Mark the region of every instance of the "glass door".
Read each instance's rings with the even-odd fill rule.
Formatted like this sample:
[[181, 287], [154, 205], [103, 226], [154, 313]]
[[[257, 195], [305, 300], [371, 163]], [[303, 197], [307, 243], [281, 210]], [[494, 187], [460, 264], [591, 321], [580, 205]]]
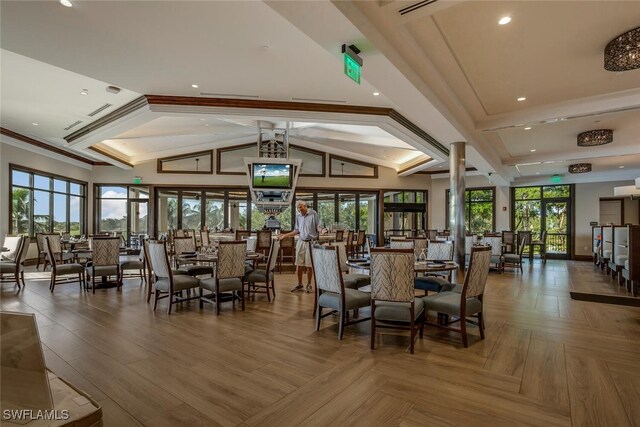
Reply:
[[556, 255], [560, 258], [565, 258], [569, 256], [570, 252], [570, 240], [569, 236], [570, 224], [570, 205], [569, 201], [565, 200], [544, 199], [542, 205], [542, 218], [543, 230], [547, 230], [547, 242], [546, 246], [547, 254], [551, 254]]

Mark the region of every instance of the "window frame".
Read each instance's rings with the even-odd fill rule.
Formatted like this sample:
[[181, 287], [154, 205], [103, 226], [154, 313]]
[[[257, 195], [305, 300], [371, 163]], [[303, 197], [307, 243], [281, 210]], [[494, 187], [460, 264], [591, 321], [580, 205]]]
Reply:
[[[484, 233], [485, 230], [480, 230], [474, 231], [470, 229], [471, 221], [471, 209], [473, 204], [482, 203], [488, 203], [488, 201], [480, 201], [472, 202], [470, 194], [471, 191], [480, 191], [491, 190], [492, 194], [492, 229], [489, 231], [496, 232], [496, 186], [486, 186], [484, 187], [471, 187], [465, 188], [465, 228], [466, 232]], [[445, 223], [448, 227], [450, 218], [449, 205], [450, 190], [448, 187], [445, 191]], [[469, 223], [469, 229], [467, 229], [466, 224], [467, 220]]]
[[[151, 235], [149, 228], [151, 222], [150, 220], [151, 210], [153, 209], [152, 200], [153, 186], [149, 184], [105, 183], [94, 183], [93, 188], [94, 195], [93, 199], [94, 203], [94, 233], [101, 233], [100, 225], [101, 221], [101, 209], [100, 200], [124, 200], [126, 204], [126, 226], [124, 231], [127, 236], [127, 241], [129, 241], [131, 233], [131, 226], [130, 222], [131, 212], [131, 202], [147, 202], [147, 227], [146, 234]], [[101, 187], [124, 187], [127, 195], [125, 198], [101, 198]], [[130, 188], [136, 188], [148, 190], [148, 198], [134, 197], [130, 197]]]
[[[29, 214], [28, 237], [31, 239], [35, 238], [34, 213], [34, 191], [40, 191], [49, 193], [49, 209], [48, 232], [53, 233], [55, 218], [54, 210], [55, 202], [54, 195], [59, 194], [65, 195], [66, 199], [66, 208], [65, 233], [70, 233], [70, 224], [71, 208], [70, 210], [71, 197], [79, 197], [81, 201], [81, 210], [78, 221], [80, 226], [80, 234], [86, 234], [88, 213], [87, 211], [88, 189], [88, 183], [84, 181], [67, 177], [53, 173], [23, 166], [12, 163], [9, 163], [8, 217], [9, 221], [8, 228], [8, 234], [17, 234], [13, 227], [13, 188], [15, 187], [28, 189], [30, 193], [29, 198], [30, 210]], [[18, 185], [14, 185], [13, 180], [13, 171], [23, 172], [29, 175], [29, 186]], [[49, 179], [49, 189], [42, 189], [34, 187], [34, 175], [42, 176]], [[54, 180], [63, 181], [66, 183], [66, 192], [55, 191]], [[81, 186], [82, 191], [81, 195], [71, 193], [71, 183]]]

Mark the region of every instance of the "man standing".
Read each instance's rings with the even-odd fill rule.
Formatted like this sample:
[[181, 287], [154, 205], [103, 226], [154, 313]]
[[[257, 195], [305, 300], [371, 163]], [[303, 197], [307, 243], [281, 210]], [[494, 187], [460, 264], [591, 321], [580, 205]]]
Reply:
[[316, 211], [308, 208], [306, 202], [302, 201], [298, 201], [296, 205], [298, 212], [296, 218], [294, 230], [289, 233], [279, 235], [280, 240], [287, 237], [300, 235], [296, 247], [296, 259], [295, 263], [297, 267], [296, 271], [297, 273], [298, 283], [291, 291], [299, 291], [303, 290], [302, 280], [305, 270], [307, 275], [306, 293], [310, 293], [312, 290], [311, 281], [313, 273], [313, 268], [311, 260], [310, 247], [312, 241], [318, 239], [318, 215]]

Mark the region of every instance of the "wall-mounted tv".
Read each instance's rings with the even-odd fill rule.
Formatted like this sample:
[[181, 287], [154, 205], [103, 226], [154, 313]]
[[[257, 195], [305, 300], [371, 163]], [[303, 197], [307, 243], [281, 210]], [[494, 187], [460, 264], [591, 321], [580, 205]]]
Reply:
[[252, 182], [253, 188], [276, 188], [289, 189], [292, 187], [293, 169], [291, 164], [276, 164], [254, 163], [252, 165]]

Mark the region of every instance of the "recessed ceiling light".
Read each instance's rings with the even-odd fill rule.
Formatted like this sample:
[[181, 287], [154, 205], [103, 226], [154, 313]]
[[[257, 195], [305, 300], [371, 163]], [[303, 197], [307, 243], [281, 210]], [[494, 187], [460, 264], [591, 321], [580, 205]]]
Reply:
[[619, 166], [620, 169], [624, 168], [626, 166]]
[[210, 126], [208, 125], [210, 124], [205, 124], [206, 127]]
[[60, 2], [63, 6], [68, 7], [72, 7], [73, 5], [71, 1], [69, 0], [60, 0]]
[[536, 152], [536, 149], [531, 149], [530, 152]]
[[82, 95], [86, 95], [84, 96], [88, 95], [88, 90], [86, 89], [81, 89], [83, 90], [79, 93]]
[[444, 166], [440, 165], [437, 167], [441, 168]]
[[191, 87], [193, 88], [197, 88], [200, 87], [196, 84], [192, 84]]
[[526, 100], [526, 97], [521, 97], [517, 98], [518, 103], [519, 102], [522, 102]]
[[39, 126], [39, 124], [34, 122], [33, 121], [32, 125], [37, 126]]
[[508, 16], [503, 16], [505, 17], [500, 18], [499, 22], [498, 20], [499, 25], [505, 25], [511, 22], [512, 18]]
[[200, 121], [205, 121], [205, 118], [200, 118]]
[[539, 175], [540, 173], [541, 172], [536, 172], [536, 175]]
[[529, 126], [530, 127], [525, 127], [524, 130], [530, 130], [533, 128]]
[[378, 96], [381, 94], [378, 92], [373, 92], [373, 96]]

